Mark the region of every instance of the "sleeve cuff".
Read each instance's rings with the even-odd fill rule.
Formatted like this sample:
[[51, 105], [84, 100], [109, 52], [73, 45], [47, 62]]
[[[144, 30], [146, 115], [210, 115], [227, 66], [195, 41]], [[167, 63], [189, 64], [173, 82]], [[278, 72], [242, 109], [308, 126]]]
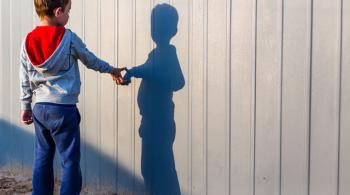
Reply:
[[110, 75], [113, 71], [114, 69], [115, 68], [109, 65], [108, 70], [107, 68], [107, 73], [110, 73]]
[[31, 105], [30, 103], [21, 103], [21, 110], [32, 110]]

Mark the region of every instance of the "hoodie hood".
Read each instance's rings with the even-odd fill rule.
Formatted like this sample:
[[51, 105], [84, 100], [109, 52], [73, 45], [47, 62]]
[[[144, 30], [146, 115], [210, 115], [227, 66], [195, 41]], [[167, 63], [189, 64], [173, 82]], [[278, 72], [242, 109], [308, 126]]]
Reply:
[[[46, 74], [53, 75], [57, 74], [59, 71], [69, 69], [69, 64], [71, 63], [66, 63], [66, 61], [71, 59], [63, 56], [69, 56], [70, 52], [71, 33], [63, 27], [37, 27], [35, 30], [28, 34], [25, 40], [25, 51], [28, 58], [30, 62], [35, 70], [42, 74]], [[36, 33], [39, 31], [41, 33]]]

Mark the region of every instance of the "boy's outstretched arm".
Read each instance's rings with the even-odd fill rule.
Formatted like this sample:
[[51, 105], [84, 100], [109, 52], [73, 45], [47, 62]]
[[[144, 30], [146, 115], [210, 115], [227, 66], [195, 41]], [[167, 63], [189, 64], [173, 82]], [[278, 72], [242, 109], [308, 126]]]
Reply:
[[72, 54], [84, 64], [87, 68], [104, 73], [108, 73], [112, 74], [115, 73], [116, 69], [108, 63], [98, 58], [95, 54], [88, 50], [86, 46], [83, 42], [76, 34], [72, 32]]
[[107, 73], [111, 74], [112, 77], [115, 82], [119, 85], [123, 84], [123, 80], [121, 75], [121, 71], [125, 70], [122, 68], [116, 68], [112, 66], [108, 63], [99, 58], [93, 53], [87, 49], [86, 45], [83, 42], [76, 34], [72, 32], [72, 47], [73, 55], [78, 59], [88, 68], [103, 73]]
[[21, 111], [21, 122], [24, 124], [29, 125], [33, 122], [32, 115], [31, 102], [32, 104], [32, 91], [30, 87], [30, 83], [28, 75], [27, 60], [26, 55], [25, 55], [23, 50], [21, 51], [20, 60], [20, 67], [19, 71], [20, 85], [20, 91]]

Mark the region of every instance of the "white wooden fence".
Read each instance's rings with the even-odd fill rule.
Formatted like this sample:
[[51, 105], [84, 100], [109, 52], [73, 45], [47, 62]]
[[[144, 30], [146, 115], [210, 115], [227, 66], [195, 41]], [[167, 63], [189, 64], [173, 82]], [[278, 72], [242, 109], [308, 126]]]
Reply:
[[[174, 152], [182, 194], [283, 195], [350, 195], [350, 15], [350, 0], [131, 0], [73, 0], [69, 27], [81, 37], [92, 51], [115, 66], [131, 66], [143, 63], [154, 46], [151, 38], [150, 17], [152, 9], [159, 3], [169, 3], [177, 9], [179, 16], [178, 32], [171, 42], [175, 45], [186, 84], [180, 91], [174, 93], [176, 132]], [[142, 191], [142, 178], [140, 165], [141, 143], [138, 133], [141, 118], [136, 99], [141, 80], [135, 79], [128, 87], [116, 87], [108, 75], [98, 74], [81, 66], [82, 84], [79, 107], [82, 115], [81, 129], [82, 141], [82, 166], [85, 183], [101, 188], [107, 185], [120, 192], [128, 191], [137, 194]], [[1, 0], [0, 9], [0, 123], [0, 165], [16, 165], [29, 168], [32, 164], [33, 128], [19, 124], [19, 80], [18, 76], [20, 44], [25, 35], [39, 23], [31, 0]]]

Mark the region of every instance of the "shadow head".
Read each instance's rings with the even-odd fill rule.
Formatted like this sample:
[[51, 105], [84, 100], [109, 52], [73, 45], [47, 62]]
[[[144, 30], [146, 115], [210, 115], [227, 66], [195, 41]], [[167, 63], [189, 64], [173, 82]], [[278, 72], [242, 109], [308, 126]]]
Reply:
[[179, 17], [176, 9], [172, 6], [168, 4], [164, 3], [163, 4], [159, 4], [155, 7], [153, 8], [151, 16], [151, 33], [153, 41], [158, 45], [170, 44], [169, 43], [171, 39], [171, 38], [175, 36], [177, 32], [177, 28]]

